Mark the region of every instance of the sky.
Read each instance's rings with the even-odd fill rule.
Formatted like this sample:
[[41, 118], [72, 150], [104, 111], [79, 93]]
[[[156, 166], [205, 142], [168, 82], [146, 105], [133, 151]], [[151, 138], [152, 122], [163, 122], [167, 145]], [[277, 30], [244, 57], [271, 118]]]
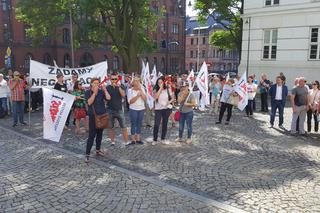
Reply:
[[196, 11], [193, 10], [193, 6], [194, 6], [195, 0], [190, 0], [191, 2], [192, 6], [190, 7], [188, 7], [189, 1], [189, 0], [186, 0], [186, 3], [187, 7], [186, 5], [187, 15], [190, 16], [196, 16], [197, 15]]

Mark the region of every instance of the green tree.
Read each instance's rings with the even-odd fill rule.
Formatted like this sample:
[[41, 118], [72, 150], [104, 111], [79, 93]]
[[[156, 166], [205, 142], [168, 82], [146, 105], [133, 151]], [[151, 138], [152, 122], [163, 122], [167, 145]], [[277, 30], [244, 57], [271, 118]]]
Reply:
[[75, 47], [79, 47], [82, 44], [87, 44], [94, 47], [105, 45], [109, 39], [113, 45], [111, 50], [121, 56], [123, 63], [123, 69], [127, 72], [132, 72], [137, 71], [139, 63], [139, 54], [151, 52], [155, 48], [154, 44], [149, 35], [155, 30], [156, 22], [158, 17], [154, 12], [150, 10], [149, 0], [55, 0], [20, 0], [17, 5], [16, 10], [18, 20], [28, 25], [27, 35], [32, 38], [36, 45], [41, 43], [45, 37], [55, 38], [58, 35], [59, 29], [64, 24], [68, 23], [70, 11], [73, 18], [74, 30], [74, 39]]
[[195, 9], [199, 9], [199, 17], [200, 21], [204, 20], [210, 15], [216, 22], [220, 24], [224, 27], [225, 31], [217, 31], [213, 33], [210, 37], [210, 44], [219, 48], [224, 49], [230, 49], [237, 48], [239, 53], [239, 60], [241, 56], [242, 38], [243, 23], [240, 16], [243, 12], [243, 0], [196, 0]]

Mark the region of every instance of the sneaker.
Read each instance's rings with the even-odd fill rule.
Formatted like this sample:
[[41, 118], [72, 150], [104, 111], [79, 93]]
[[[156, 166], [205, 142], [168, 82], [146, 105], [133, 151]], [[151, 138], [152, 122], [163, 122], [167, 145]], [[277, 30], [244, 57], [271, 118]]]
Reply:
[[14, 127], [18, 126], [17, 125], [17, 123], [15, 123], [11, 126]]
[[26, 126], [28, 124], [25, 122], [21, 122], [22, 125]]
[[187, 144], [191, 144], [192, 142], [191, 138], [188, 138], [186, 141]]
[[283, 125], [279, 125], [279, 128], [283, 130], [285, 130], [285, 127]]
[[221, 124], [221, 121], [218, 121], [214, 124]]
[[145, 143], [141, 141], [136, 141], [136, 144], [141, 145], [143, 145]]
[[136, 143], [136, 141], [130, 141], [132, 142], [127, 142], [126, 145], [127, 146], [135, 145]]
[[157, 144], [157, 141], [153, 141], [152, 144], [153, 146]]
[[111, 146], [115, 146], [115, 142], [111, 142]]
[[165, 145], [170, 145], [172, 143], [170, 141], [166, 140], [162, 140], [161, 143]]
[[183, 139], [182, 138], [178, 138], [174, 141], [177, 143], [182, 143], [183, 141]]
[[273, 124], [271, 124], [270, 123], [269, 128], [273, 128]]
[[229, 125], [229, 121], [227, 121], [226, 120], [225, 125]]

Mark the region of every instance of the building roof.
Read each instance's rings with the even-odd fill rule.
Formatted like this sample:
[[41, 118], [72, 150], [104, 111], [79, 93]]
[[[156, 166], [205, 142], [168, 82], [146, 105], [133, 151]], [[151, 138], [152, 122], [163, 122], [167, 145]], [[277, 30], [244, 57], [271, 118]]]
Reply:
[[[207, 20], [205, 24], [199, 24], [197, 16], [192, 16], [190, 17], [186, 17], [186, 27], [185, 32], [186, 30], [186, 35], [189, 35], [194, 33], [194, 30], [199, 30], [199, 28], [202, 32], [200, 33], [208, 33], [213, 29], [222, 29], [224, 28], [221, 24], [216, 22], [212, 16], [208, 16]], [[218, 15], [213, 15], [216, 16]], [[203, 32], [204, 31], [206, 32]]]

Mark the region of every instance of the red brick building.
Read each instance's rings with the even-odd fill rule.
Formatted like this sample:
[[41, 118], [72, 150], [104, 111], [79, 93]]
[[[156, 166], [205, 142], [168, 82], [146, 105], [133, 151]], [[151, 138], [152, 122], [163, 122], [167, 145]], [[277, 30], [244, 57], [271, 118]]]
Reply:
[[[29, 58], [48, 64], [53, 64], [54, 59], [60, 67], [71, 66], [71, 52], [69, 22], [61, 27], [61, 31], [58, 37], [54, 40], [47, 40], [43, 45], [36, 47], [32, 47], [30, 41], [26, 36], [24, 24], [17, 22], [13, 8], [15, 4], [15, 0], [2, 0], [0, 3], [1, 8], [0, 17], [0, 68], [5, 67], [5, 58], [6, 50], [9, 46], [12, 51], [12, 66], [14, 70], [25, 72], [29, 72]], [[150, 35], [157, 44], [158, 49], [155, 53], [144, 55], [143, 58], [149, 62], [150, 66], [156, 65], [158, 70], [164, 73], [174, 72], [179, 72], [184, 69], [185, 55], [185, 36], [184, 32], [185, 26], [185, 1], [181, 0], [160, 0], [160, 1], [150, 1], [150, 9], [159, 14], [160, 9], [164, 8], [166, 12], [159, 20], [156, 32]], [[82, 46], [74, 51], [74, 66], [86, 66], [108, 59], [109, 70], [119, 70], [122, 66], [121, 58], [112, 52], [111, 43], [99, 48], [93, 48]]]
[[[185, 66], [187, 70], [196, 70], [200, 69], [201, 64], [205, 61], [207, 63], [209, 72], [223, 73], [232, 71], [233, 72], [237, 72], [238, 62], [238, 54], [237, 50], [225, 50], [214, 47], [209, 44], [209, 38], [212, 33], [218, 30], [223, 30], [222, 26], [214, 21], [212, 17], [209, 17], [206, 24], [199, 26], [199, 24], [196, 17], [187, 17], [186, 38], [186, 62]], [[199, 55], [199, 67], [198, 64], [198, 53]]]

